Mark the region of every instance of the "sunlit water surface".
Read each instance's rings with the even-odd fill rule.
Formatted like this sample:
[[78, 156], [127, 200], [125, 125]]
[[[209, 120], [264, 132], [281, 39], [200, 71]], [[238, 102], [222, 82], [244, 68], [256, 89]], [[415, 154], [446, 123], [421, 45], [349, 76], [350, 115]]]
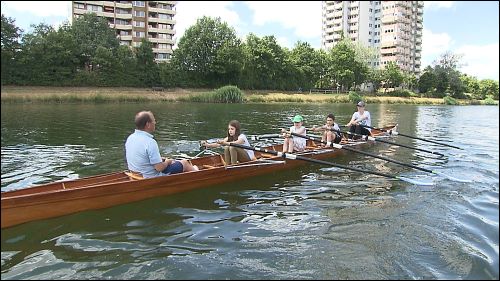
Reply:
[[[443, 153], [447, 157], [439, 159], [428, 154], [385, 144], [376, 144], [364, 150], [458, 177], [471, 179], [473, 183], [461, 183], [366, 156], [347, 154], [328, 161], [434, 182], [434, 186], [423, 187], [366, 174], [308, 164], [289, 170], [170, 196], [156, 198], [101, 210], [89, 211], [2, 229], [1, 273], [3, 279], [498, 279], [499, 166], [498, 107], [476, 106], [440, 106], [368, 105], [375, 126], [400, 123], [400, 132], [460, 146], [460, 150], [397, 136], [393, 141]], [[307, 126], [322, 124], [327, 113], [334, 112], [340, 125], [347, 123], [354, 109], [352, 105], [266, 104], [225, 105], [199, 104], [2, 105], [1, 189], [5, 191], [57, 180], [77, 178], [124, 169], [123, 142], [133, 130], [133, 114], [143, 109], [153, 110], [158, 121], [155, 136], [163, 153], [170, 156], [182, 153], [194, 156], [200, 152], [197, 140], [224, 136], [227, 121], [239, 119], [246, 134], [266, 134], [291, 125], [290, 118], [297, 114], [304, 116]]]

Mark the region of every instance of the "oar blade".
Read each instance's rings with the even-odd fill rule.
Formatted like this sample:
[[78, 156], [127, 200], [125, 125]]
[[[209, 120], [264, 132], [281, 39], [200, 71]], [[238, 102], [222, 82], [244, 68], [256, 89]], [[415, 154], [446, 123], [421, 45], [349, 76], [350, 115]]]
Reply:
[[463, 183], [472, 183], [472, 180], [467, 179], [463, 179], [452, 176], [441, 172], [435, 171], [432, 172], [439, 175], [440, 175], [449, 179], [453, 181], [455, 181]]
[[410, 183], [415, 185], [422, 186], [433, 186], [434, 184], [434, 182], [432, 181], [426, 181], [414, 179], [409, 178], [400, 176], [396, 176], [397, 179]]

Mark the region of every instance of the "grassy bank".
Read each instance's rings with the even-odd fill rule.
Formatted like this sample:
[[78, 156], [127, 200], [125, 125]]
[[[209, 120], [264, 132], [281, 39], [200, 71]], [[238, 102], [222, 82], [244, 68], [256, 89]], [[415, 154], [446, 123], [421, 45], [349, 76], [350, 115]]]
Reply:
[[[37, 102], [55, 102], [59, 103], [68, 102], [145, 102], [150, 101], [173, 102], [195, 102], [200, 100], [200, 96], [206, 95], [213, 90], [209, 89], [165, 89], [162, 91], [154, 91], [150, 88], [131, 88], [63, 87], [44, 87], [22, 86], [5, 86], [1, 88], [1, 103], [8, 103]], [[252, 103], [275, 103], [287, 102], [310, 103], [351, 103], [347, 94], [313, 94], [292, 92], [260, 91], [250, 91], [245, 91], [245, 102]], [[364, 96], [363, 98], [367, 103], [400, 104], [419, 104], [438, 105], [445, 104], [445, 100], [438, 98], [423, 98], [409, 97], [410, 98], [394, 97]], [[485, 104], [484, 101], [476, 100], [458, 100], [458, 104], [462, 105], [477, 104]]]

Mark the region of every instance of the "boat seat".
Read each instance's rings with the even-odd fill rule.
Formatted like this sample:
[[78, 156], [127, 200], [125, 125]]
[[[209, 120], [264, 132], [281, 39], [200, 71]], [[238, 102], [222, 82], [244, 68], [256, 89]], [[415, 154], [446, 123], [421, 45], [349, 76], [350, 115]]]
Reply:
[[205, 169], [212, 169], [217, 167], [210, 165], [209, 165], [203, 165], [201, 166]]
[[130, 172], [125, 172], [126, 175], [129, 176], [130, 179], [133, 180], [141, 180], [145, 178], [142, 175]]

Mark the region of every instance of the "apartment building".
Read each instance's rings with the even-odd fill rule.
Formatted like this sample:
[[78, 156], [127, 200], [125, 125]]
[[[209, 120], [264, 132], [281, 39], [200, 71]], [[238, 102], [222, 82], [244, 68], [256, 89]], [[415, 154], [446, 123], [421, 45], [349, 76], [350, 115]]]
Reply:
[[341, 38], [341, 34], [368, 47], [374, 48], [377, 54], [375, 60], [370, 62], [371, 66], [382, 68], [389, 62], [393, 62], [403, 70], [419, 75], [421, 64], [422, 37], [423, 23], [423, 1], [322, 1], [322, 38], [321, 45], [323, 49], [331, 49]]
[[157, 62], [161, 62], [169, 60], [173, 52], [175, 29], [174, 30], [175, 22], [174, 17], [176, 13], [175, 6], [177, 1], [72, 1], [72, 20], [86, 13], [95, 13], [99, 16], [107, 19], [110, 27], [115, 29], [120, 42], [120, 44], [133, 47], [139, 46], [142, 39], [146, 38], [153, 43], [153, 53]]

